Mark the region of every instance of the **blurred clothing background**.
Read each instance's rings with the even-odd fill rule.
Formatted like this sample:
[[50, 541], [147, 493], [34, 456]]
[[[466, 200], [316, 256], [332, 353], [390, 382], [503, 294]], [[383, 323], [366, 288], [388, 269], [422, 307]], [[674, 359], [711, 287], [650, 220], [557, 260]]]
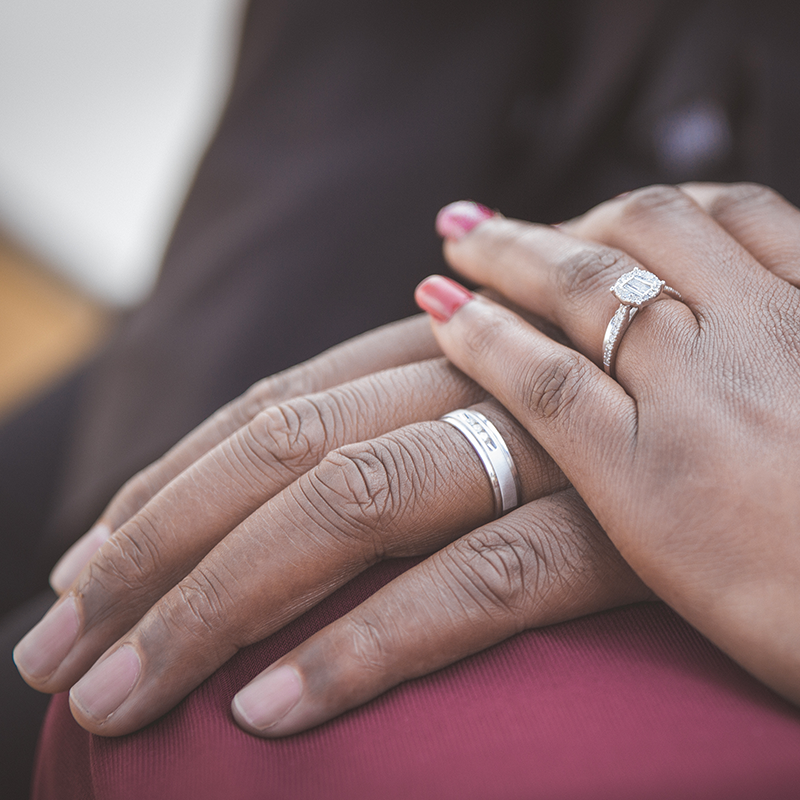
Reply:
[[[800, 204], [800, 160], [796, 155], [800, 118], [800, 7], [776, 0], [496, 0], [415, 0], [386, 4], [365, 0], [250, 0], [232, 85], [229, 77], [241, 7], [233, 0], [147, 0], [133, 5], [114, 0], [6, 0], [0, 10], [0, 190], [0, 224], [11, 240], [94, 298], [83, 308], [91, 322], [72, 325], [84, 351], [103, 343], [83, 368], [0, 427], [0, 505], [4, 510], [2, 573], [3, 648], [10, 648], [47, 606], [46, 575], [56, 558], [88, 527], [119, 485], [246, 386], [357, 333], [413, 312], [412, 289], [423, 276], [445, 269], [432, 221], [442, 204], [470, 198], [524, 219], [556, 223], [622, 191], [653, 183], [710, 180], [763, 182]], [[7, 658], [3, 702], [9, 720], [0, 749], [22, 767], [31, 754], [45, 697], [22, 693], [21, 682]], [[160, 281], [151, 288], [163, 252]]]

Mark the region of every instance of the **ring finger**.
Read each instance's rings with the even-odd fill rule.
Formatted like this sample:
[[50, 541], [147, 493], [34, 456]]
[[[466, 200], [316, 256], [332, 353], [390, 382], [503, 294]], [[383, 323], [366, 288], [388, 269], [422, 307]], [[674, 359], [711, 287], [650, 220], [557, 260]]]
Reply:
[[[498, 217], [489, 218], [461, 239], [447, 239], [444, 251], [453, 267], [474, 281], [497, 290], [518, 304], [558, 325], [578, 349], [598, 364], [602, 364], [604, 331], [621, 303], [608, 291], [622, 275], [642, 266], [624, 252], [600, 243], [577, 238], [555, 228]], [[664, 298], [646, 309], [649, 325], [635, 324], [626, 337], [649, 339], [639, 350], [666, 357], [662, 343], [685, 340], [697, 329], [697, 323], [690, 309], [682, 303]], [[425, 295], [426, 287], [424, 282], [418, 291]], [[630, 380], [625, 380], [626, 387], [633, 388]]]
[[[493, 496], [483, 466], [466, 438], [453, 427], [436, 421], [413, 425], [382, 437], [336, 450], [230, 533], [185, 579], [154, 605], [132, 629], [114, 644], [72, 691], [73, 710], [79, 722], [91, 731], [115, 736], [135, 730], [165, 712], [242, 647], [270, 635], [371, 564], [383, 558], [429, 553], [493, 516]], [[497, 424], [517, 463], [524, 502], [564, 486], [566, 481], [523, 429], [498, 404], [478, 406]], [[98, 635], [102, 622], [93, 630], [85, 631], [53, 676], [50, 684], [67, 686], [74, 682], [116, 638]]]

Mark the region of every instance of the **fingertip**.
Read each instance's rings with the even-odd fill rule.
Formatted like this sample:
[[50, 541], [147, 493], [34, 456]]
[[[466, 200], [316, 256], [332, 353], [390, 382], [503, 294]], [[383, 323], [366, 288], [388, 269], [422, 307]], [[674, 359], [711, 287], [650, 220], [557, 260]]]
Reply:
[[259, 736], [280, 736], [293, 731], [286, 731], [280, 724], [300, 702], [304, 692], [303, 682], [299, 674], [292, 666], [284, 664], [278, 667], [267, 670], [238, 692], [233, 699], [231, 709], [235, 720], [244, 730]]
[[475, 298], [475, 295], [463, 286], [452, 279], [439, 275], [432, 275], [422, 281], [415, 290], [415, 300], [421, 309], [425, 311], [435, 320], [442, 323], [447, 322], [459, 308]]
[[495, 212], [483, 205], [475, 202], [462, 200], [451, 203], [441, 209], [438, 213], [436, 219], [436, 229], [438, 234], [445, 239], [458, 240], [468, 233], [480, 223], [494, 216]]

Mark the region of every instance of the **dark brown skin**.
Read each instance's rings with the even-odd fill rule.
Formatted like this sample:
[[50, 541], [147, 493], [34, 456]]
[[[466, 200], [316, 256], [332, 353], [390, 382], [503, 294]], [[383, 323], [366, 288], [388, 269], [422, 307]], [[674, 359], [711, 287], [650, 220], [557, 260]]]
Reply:
[[[219, 413], [120, 491], [99, 522], [115, 532], [93, 553], [104, 537], [93, 531], [55, 569], [52, 583], [64, 594], [37, 629], [18, 646], [15, 656], [22, 675], [37, 689], [53, 693], [71, 688], [73, 715], [87, 730], [107, 736], [132, 732], [166, 712], [240, 648], [268, 636], [377, 560], [404, 555], [435, 554], [283, 659], [303, 685], [303, 700], [285, 722], [267, 726], [235, 700], [234, 715], [245, 728], [263, 735], [282, 735], [315, 725], [373, 697], [405, 679], [432, 671], [525, 629], [652, 596], [615, 550], [559, 469], [509, 413], [442, 358], [419, 361], [438, 352], [426, 319], [420, 317], [367, 335], [256, 387]], [[486, 414], [500, 430], [517, 462], [525, 506], [493, 522], [493, 499], [483, 467], [462, 434], [437, 418], [457, 407], [474, 407]], [[118, 652], [128, 661], [114, 673], [115, 689], [91, 667]], [[57, 616], [67, 603], [76, 610], [74, 638], [67, 617]], [[102, 703], [82, 691], [87, 683], [101, 686]], [[114, 691], [122, 704], [108, 706]]]
[[[751, 673], [796, 704], [800, 701], [800, 311], [800, 211], [764, 187], [694, 185], [682, 187], [650, 187], [606, 203], [558, 230], [495, 217], [445, 245], [449, 262], [463, 275], [501, 292], [562, 328], [581, 353], [556, 344], [503, 307], [481, 298], [467, 302], [445, 323], [433, 322], [434, 332], [447, 357], [504, 404], [554, 458], [591, 509], [623, 556], [648, 586]], [[682, 293], [683, 301], [663, 299], [640, 311], [620, 344], [614, 381], [598, 368], [604, 330], [618, 303], [608, 290], [618, 276], [639, 263]]]
[[[434, 332], [448, 355], [486, 391], [440, 360], [413, 364], [438, 352], [420, 319], [376, 332], [255, 387], [122, 489], [101, 520], [116, 532], [85, 568], [54, 581], [78, 612], [78, 635], [46, 675], [22, 674], [44, 692], [68, 689], [94, 665], [123, 650], [138, 666], [126, 697], [114, 712], [94, 718], [73, 689], [72, 710], [83, 727], [104, 735], [127, 734], [163, 714], [241, 647], [276, 630], [371, 563], [388, 556], [433, 552], [430, 557], [270, 667], [237, 695], [232, 712], [242, 727], [263, 736], [283, 736], [319, 724], [411, 677], [425, 674], [525, 629], [652, 596], [645, 582], [766, 683], [797, 702], [798, 486], [798, 281], [800, 213], [771, 193], [750, 187], [696, 187], [647, 189], [601, 207], [558, 230], [495, 218], [445, 247], [453, 266], [562, 328], [588, 359], [540, 334], [511, 312], [485, 300], [470, 302]], [[520, 470], [525, 506], [493, 522], [491, 493], [478, 458], [457, 430], [433, 420], [449, 409], [476, 404], [500, 428]], [[604, 329], [617, 304], [607, 289], [635, 258], [681, 291], [686, 303], [664, 300], [640, 312], [620, 348], [615, 382], [596, 367]], [[632, 571], [563, 474], [568, 476], [641, 577]], [[496, 394], [525, 427], [485, 394]], [[563, 473], [524, 428], [543, 444]]]

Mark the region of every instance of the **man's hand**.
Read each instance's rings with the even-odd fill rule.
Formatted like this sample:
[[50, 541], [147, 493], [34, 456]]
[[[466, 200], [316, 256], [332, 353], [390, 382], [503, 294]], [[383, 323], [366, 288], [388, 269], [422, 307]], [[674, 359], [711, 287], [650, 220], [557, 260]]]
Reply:
[[[234, 716], [246, 729], [265, 735], [284, 735], [324, 721], [406, 679], [436, 669], [530, 627], [649, 597], [649, 592], [630, 571], [553, 462], [516, 421], [484, 391], [442, 359], [410, 363], [339, 384], [342, 371], [329, 366], [328, 357], [260, 387], [227, 408], [121, 491], [101, 519], [114, 531], [68, 587], [63, 564], [53, 578], [66, 591], [44, 619], [18, 646], [14, 657], [29, 684], [48, 693], [70, 689], [75, 718], [90, 731], [106, 735], [128, 734], [166, 712], [239, 649], [271, 634], [370, 565], [384, 558], [435, 553], [350, 613], [309, 640], [241, 692], [234, 701]], [[493, 494], [480, 460], [460, 431], [437, 419], [448, 410], [476, 405], [500, 430], [519, 468], [524, 507], [493, 521]], [[304, 381], [325, 379], [333, 388], [277, 402]], [[413, 322], [393, 328], [394, 354], [401, 363]]]

